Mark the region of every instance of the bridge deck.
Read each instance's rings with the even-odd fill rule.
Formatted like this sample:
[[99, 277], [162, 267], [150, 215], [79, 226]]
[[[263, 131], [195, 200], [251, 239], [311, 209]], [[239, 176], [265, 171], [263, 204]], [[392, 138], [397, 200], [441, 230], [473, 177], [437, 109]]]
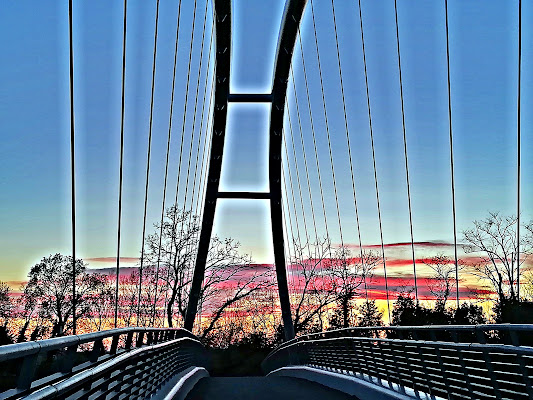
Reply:
[[186, 400], [226, 400], [230, 399], [237, 400], [248, 400], [252, 399], [263, 400], [281, 400], [285, 399], [298, 400], [320, 400], [324, 399], [337, 400], [358, 400], [354, 396], [350, 396], [344, 393], [328, 388], [316, 383], [297, 378], [283, 377], [209, 377], [200, 380], [186, 398]]

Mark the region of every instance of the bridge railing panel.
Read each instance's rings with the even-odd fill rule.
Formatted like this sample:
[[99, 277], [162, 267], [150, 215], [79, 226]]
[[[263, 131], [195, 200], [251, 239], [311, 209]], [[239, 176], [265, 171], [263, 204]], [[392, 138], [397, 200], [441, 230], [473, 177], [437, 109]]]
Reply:
[[[531, 326], [498, 326], [490, 330], [488, 326], [470, 327], [471, 335], [462, 335], [475, 340], [464, 342], [420, 339], [420, 332], [466, 332], [465, 327], [449, 327], [418, 327], [414, 330], [387, 328], [403, 338], [392, 339], [381, 334], [385, 328], [373, 329], [380, 335], [366, 336], [356, 336], [357, 332], [367, 334], [369, 330], [350, 329], [309, 335], [286, 343], [271, 353], [263, 363], [263, 368], [267, 373], [286, 366], [307, 366], [356, 377], [403, 393], [407, 391], [449, 399], [533, 399], [533, 391], [531, 378], [533, 371], [533, 347], [508, 344], [485, 343], [485, 335], [476, 335], [487, 331], [502, 332], [510, 338], [512, 332], [518, 332], [524, 337], [526, 332], [533, 333]], [[351, 336], [339, 336], [341, 332]]]
[[127, 353], [144, 346], [151, 346], [183, 338], [196, 339], [194, 335], [188, 331], [182, 329], [152, 328], [134, 327], [136, 328], [124, 328], [49, 339], [39, 341], [0, 346], [0, 369], [2, 373], [2, 380], [0, 384], [0, 399], [7, 399], [14, 398], [70, 377], [80, 372], [99, 365], [122, 354]]

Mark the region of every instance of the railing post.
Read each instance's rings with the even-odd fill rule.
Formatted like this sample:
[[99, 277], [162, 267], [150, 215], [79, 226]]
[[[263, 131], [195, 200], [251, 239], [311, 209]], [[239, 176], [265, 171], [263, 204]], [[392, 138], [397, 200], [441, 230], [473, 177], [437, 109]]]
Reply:
[[136, 347], [140, 347], [143, 346], [144, 338], [145, 331], [141, 331], [137, 333]]
[[114, 355], [117, 353], [120, 336], [120, 334], [118, 334], [113, 336], [112, 342], [110, 350], [110, 354]]
[[368, 344], [368, 348], [370, 352], [373, 366], [374, 370], [373, 373], [374, 377], [378, 379], [380, 385], [383, 386], [382, 378], [376, 364], [376, 356], [375, 358], [374, 353], [373, 344], [369, 341], [364, 341], [362, 342]]
[[[533, 399], [533, 388], [531, 380], [524, 359], [521, 354], [517, 354], [517, 358], [518, 362], [522, 375], [523, 381], [525, 385], [530, 399]], [[520, 346], [519, 339], [516, 331], [512, 327], [509, 331], [511, 341], [513, 346]]]
[[[367, 357], [365, 352], [361, 351], [360, 353], [362, 358], [363, 358], [363, 362], [366, 372], [367, 377], [370, 378], [367, 380], [371, 380], [370, 377], [371, 377], [370, 373], [370, 369], [368, 364]], [[358, 350], [357, 346], [356, 348], [356, 339], [355, 337], [353, 343], [354, 351], [357, 355]], [[360, 348], [362, 349], [363, 346], [362, 345], [360, 341], [357, 342], [357, 343]], [[363, 379], [365, 379], [363, 374]]]
[[400, 391], [400, 392], [405, 394], [405, 387], [402, 380], [401, 372], [399, 367], [398, 360], [396, 354], [396, 350], [394, 347], [394, 342], [390, 341], [392, 342], [388, 342], [389, 344], [391, 354], [394, 366], [395, 366], [397, 376], [398, 380], [398, 384]]
[[[466, 364], [463, 357], [462, 351], [461, 349], [457, 349], [458, 356], [461, 366], [468, 390], [471, 400], [475, 400], [475, 396], [468, 372], [466, 368]], [[459, 343], [457, 332], [455, 331], [451, 331], [451, 335], [452, 339], [455, 343]]]
[[68, 347], [65, 353], [62, 357], [60, 370], [64, 373], [69, 373], [71, 372], [74, 365], [75, 360], [75, 356], [77, 351], [78, 344], [76, 342], [76, 344]]
[[[413, 331], [413, 335], [412, 336], [415, 342], [415, 346], [419, 355], [419, 357], [420, 363], [424, 372], [424, 374], [426, 382], [427, 389], [429, 393], [430, 396], [433, 396], [432, 391], [432, 383], [429, 377], [428, 371], [424, 355], [420, 347], [420, 345], [416, 331]], [[415, 386], [415, 380], [413, 377], [413, 386]], [[405, 358], [408, 359], [408, 357]]]
[[125, 344], [125, 349], [127, 350], [131, 349], [133, 340], [133, 336], [134, 332], [129, 332], [127, 335], [126, 341]]
[[17, 389], [22, 390], [26, 390], [30, 388], [33, 381], [38, 363], [38, 358], [41, 353], [36, 353], [24, 357], [19, 373], [17, 381]]
[[352, 368], [354, 376], [357, 376], [357, 373], [363, 377], [363, 375], [361, 372], [361, 364], [358, 357], [357, 350], [353, 344], [353, 338], [352, 340], [348, 339], [346, 339], [346, 345], [345, 345], [347, 349], [352, 349], [354, 358], [355, 358], [355, 364], [352, 365]]
[[102, 352], [103, 348], [103, 343], [102, 339], [101, 339], [94, 341], [93, 348], [88, 359], [92, 362], [97, 362]]
[[[495, 396], [499, 400], [501, 399], [501, 395], [498, 383], [492, 367], [491, 360], [489, 353], [483, 348], [481, 351], [486, 365], [487, 371], [492, 382]], [[486, 338], [484, 332], [476, 326], [475, 331], [476, 329], [476, 335], [480, 344], [486, 344]]]
[[[438, 346], [434, 347], [436, 353], [440, 368], [443, 375], [444, 380], [446, 388], [446, 390], [448, 393], [448, 397], [450, 397], [449, 389], [450, 387], [448, 377], [448, 375], [442, 359], [442, 355], [440, 350]], [[436, 337], [435, 333], [432, 329], [430, 332], [431, 338], [435, 343], [436, 341]]]
[[381, 340], [378, 337], [377, 341], [376, 339], [377, 347], [379, 349], [380, 357], [381, 355], [382, 366], [385, 370], [389, 387], [393, 390], [393, 386], [392, 383], [393, 383], [390, 378], [390, 374], [389, 369], [384, 356]]

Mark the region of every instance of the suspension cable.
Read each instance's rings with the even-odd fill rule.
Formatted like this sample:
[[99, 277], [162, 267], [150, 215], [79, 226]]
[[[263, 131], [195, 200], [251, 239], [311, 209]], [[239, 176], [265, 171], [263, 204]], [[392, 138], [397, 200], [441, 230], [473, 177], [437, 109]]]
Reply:
[[[173, 68], [171, 94], [169, 116], [169, 121], [167, 149], [167, 154], [165, 170], [165, 187], [163, 197], [163, 210], [164, 210], [165, 205], [166, 193], [167, 179], [170, 138], [172, 129], [172, 125], [174, 104], [175, 86], [176, 76], [177, 60], [179, 44], [179, 35], [181, 15], [181, 5], [182, 1], [179, 0], [178, 4], [177, 21], [177, 25], [175, 39], [174, 59]], [[166, 299], [168, 292], [169, 277], [170, 271], [170, 265], [167, 271], [167, 289], [165, 295], [165, 310], [166, 308]], [[163, 221], [163, 211], [161, 217], [160, 238], [161, 243]], [[172, 250], [173, 242], [171, 242], [171, 246], [170, 257], [172, 257]], [[158, 259], [161, 257], [159, 252]], [[174, 220], [172, 226], [174, 228]], [[159, 250], [161, 247], [160, 243]]]
[[121, 224], [122, 204], [123, 169], [124, 136], [125, 97], [125, 73], [126, 55], [127, 9], [127, 0], [124, 0], [123, 32], [123, 36], [122, 71], [121, 116], [120, 141], [119, 184], [118, 210], [117, 239], [117, 248], [116, 271], [115, 303], [114, 327], [117, 328], [118, 320], [118, 309], [119, 287], [120, 259]]
[[369, 93], [368, 74], [367, 70], [363, 23], [361, 4], [361, 0], [358, 0], [360, 22], [361, 38], [363, 59], [365, 80], [368, 115], [372, 154], [376, 197], [379, 226], [384, 273], [388, 314], [389, 318], [389, 325], [391, 322], [391, 315], [389, 293], [384, 246], [382, 225], [380, 204], [376, 163], [375, 154], [372, 123], [370, 99]]
[[[310, 1], [311, 7], [311, 11], [315, 44], [321, 91], [322, 98], [322, 102], [328, 146], [334, 191], [338, 221], [341, 244], [344, 253], [344, 242], [342, 228], [336, 182], [334, 165], [332, 151], [329, 128], [325, 96], [323, 82], [322, 70], [317, 35], [313, 2], [313, 0]], [[327, 227], [326, 230], [327, 233]]]
[[194, 37], [196, 17], [196, 12], [197, 0], [194, 0], [193, 18], [192, 20], [191, 39], [189, 53], [188, 67], [186, 85], [183, 118], [182, 122], [181, 139], [179, 157], [177, 179], [175, 198], [175, 204], [178, 209], [179, 186], [180, 182], [182, 160], [185, 129], [187, 112], [189, 91], [191, 68]]
[[[206, 127], [206, 135], [204, 141], [204, 149], [202, 157], [202, 168], [203, 170], [201, 178], [201, 190], [199, 187], [198, 194], [198, 199], [196, 207], [196, 215], [199, 215], [200, 224], [203, 217], [203, 207], [200, 208], [200, 199], [205, 200], [205, 193], [207, 185], [207, 181], [209, 164], [209, 159], [205, 155], [211, 152], [212, 136], [213, 111], [214, 103], [214, 89], [213, 89], [216, 76], [214, 69], [213, 71], [211, 81], [210, 89], [209, 112]], [[201, 325], [202, 309], [202, 301], [200, 300], [198, 317], [199, 319], [199, 325]], [[197, 235], [194, 240], [197, 241]], [[204, 159], [205, 161], [205, 169], [204, 166]], [[200, 231], [196, 234], [199, 235]], [[200, 196], [200, 190], [202, 194]], [[207, 140], [209, 136], [209, 141]], [[206, 149], [207, 144], [207, 151]]]
[[516, 239], [517, 243], [516, 248], [517, 246], [517, 297], [520, 302], [520, 205], [521, 173], [521, 67], [522, 45], [521, 30], [522, 32], [522, 1], [519, 0], [518, 7], [518, 20], [519, 18], [518, 27], [518, 67], [517, 114], [517, 237]]
[[410, 184], [408, 162], [405, 116], [404, 101], [403, 90], [400, 47], [398, 18], [397, 5], [397, 0], [394, 1], [395, 13], [396, 37], [399, 78], [402, 120], [403, 138], [405, 163], [406, 181], [409, 217], [410, 231], [411, 245], [415, 292], [415, 297], [417, 304], [419, 299], [418, 294], [417, 278], [415, 254], [413, 229], [412, 212], [411, 201]]
[[448, 18], [448, 1], [445, 0], [445, 18], [446, 40], [447, 73], [448, 106], [449, 130], [450, 161], [451, 179], [452, 205], [453, 223], [454, 245], [454, 255], [456, 279], [456, 292], [457, 310], [459, 307], [460, 300], [459, 295], [459, 274], [457, 248], [456, 212], [455, 195], [453, 148], [452, 112], [451, 95], [450, 63], [449, 39]]
[[[198, 189], [197, 194], [195, 215], [198, 215], [198, 207], [199, 197], [201, 186], [202, 174], [204, 163], [205, 156], [205, 152], [207, 141], [208, 134], [207, 133], [207, 127], [206, 127], [203, 146], [204, 150], [202, 156], [201, 169], [200, 178], [198, 184]], [[206, 95], [209, 78], [207, 75], [206, 83], [204, 87], [204, 102], [202, 107], [201, 118], [202, 123], [201, 124], [199, 141], [203, 131], [205, 101]], [[207, 70], [207, 74], [209, 75], [210, 68], [211, 64], [211, 51], [209, 55]], [[168, 290], [165, 296], [165, 307], [168, 308]], [[169, 282], [170, 276], [170, 269], [167, 272], [167, 282]], [[212, 96], [212, 90], [210, 93], [209, 104], [211, 104]], [[196, 176], [196, 165], [195, 167], [195, 178]], [[210, 49], [212, 40], [210, 40]], [[198, 165], [198, 158], [197, 161]]]
[[[203, 24], [202, 33], [201, 46], [199, 58], [199, 65], [197, 75], [195, 97], [193, 112], [193, 120], [191, 132], [191, 139], [189, 149], [189, 153], [187, 171], [185, 188], [184, 207], [185, 210], [187, 201], [189, 189], [189, 181], [191, 169], [191, 165], [192, 153], [194, 145], [194, 140], [196, 128], [197, 116], [197, 109], [198, 103], [201, 72], [203, 57], [203, 52], [205, 41], [205, 35], [207, 16], [208, 6], [209, 2], [206, 0], [206, 4]], [[191, 199], [191, 208], [192, 206], [192, 197]], [[190, 214], [188, 219], [190, 220]], [[210, 32], [213, 33], [213, 30]]]
[[[284, 146], [287, 163], [287, 167], [289, 178], [290, 187], [293, 206], [295, 217], [296, 226], [298, 239], [299, 239], [299, 244], [301, 247], [300, 225], [298, 219], [296, 203], [296, 197], [294, 194], [294, 188], [291, 169], [289, 159], [288, 147], [285, 136], [283, 138], [283, 146]], [[304, 230], [306, 236], [306, 240], [309, 241], [305, 219], [305, 215], [303, 211], [303, 204], [302, 206], [302, 215]], [[291, 130], [290, 126], [291, 122], [290, 123], [290, 116], [288, 120], [289, 127]], [[289, 113], [286, 114], [289, 116]], [[287, 195], [289, 194], [287, 191]]]
[[[189, 50], [186, 85], [183, 116], [182, 123], [180, 146], [176, 186], [175, 197], [175, 214], [173, 218], [173, 230], [176, 223], [176, 218], [180, 208], [178, 204], [180, 184], [182, 162], [186, 120], [187, 114], [189, 91], [192, 59], [193, 47], [195, 32], [197, 0], [195, 0], [194, 3], [190, 43]], [[182, 211], [185, 212], [185, 204]], [[177, 232], [177, 225], [176, 230]]]
[[[187, 227], [189, 227], [191, 215], [186, 216], [185, 211], [187, 207], [187, 201], [189, 193], [189, 184], [192, 154], [196, 129], [197, 115], [197, 110], [198, 102], [202, 60], [205, 37], [205, 29], [207, 17], [208, 4], [208, 0], [206, 0], [206, 4], [203, 25], [202, 32], [201, 47], [199, 59], [199, 66], [197, 76], [193, 114], [193, 120], [191, 130], [191, 136], [189, 150], [185, 188], [183, 208], [184, 212], [184, 216], [187, 220]], [[185, 219], [181, 225], [180, 237], [182, 238]], [[189, 274], [193, 274], [193, 270], [187, 271], [187, 279], [189, 279]], [[189, 247], [186, 243], [186, 251], [188, 251]]]
[[[142, 240], [139, 279], [138, 302], [138, 315], [140, 315], [142, 283], [142, 274], [144, 258], [144, 252], [146, 228], [147, 208], [149, 181], [150, 160], [151, 154], [151, 143], [152, 135], [153, 115], [154, 95], [156, 66], [157, 44], [159, 9], [159, 0], [157, 0], [156, 7], [155, 25], [154, 38], [153, 59], [152, 73], [151, 94], [149, 128], [147, 155], [146, 180], [145, 185], [144, 211], [143, 220]], [[154, 309], [156, 299], [154, 297]], [[157, 280], [155, 284], [157, 288]], [[139, 322], [137, 318], [137, 326]]]
[[[308, 164], [307, 163], [307, 159], [304, 142], [299, 106], [298, 98], [296, 92], [296, 88], [294, 74], [291, 64], [290, 71], [293, 85], [293, 89], [295, 94], [295, 101], [297, 113], [297, 117], [300, 137], [304, 162], [308, 191], [311, 209], [311, 213], [316, 240], [318, 241], [318, 235], [316, 221], [315, 213], [314, 204], [312, 196], [310, 180]], [[292, 136], [291, 137], [294, 150], [294, 137]], [[292, 129], [290, 134], [292, 135]]]
[[[286, 165], [288, 172], [289, 178], [289, 182], [290, 194], [292, 198], [293, 208], [295, 217], [296, 229], [297, 235], [295, 236], [293, 232], [292, 222], [290, 212], [289, 192], [287, 188], [287, 182], [284, 171], [282, 169], [282, 173], [285, 186], [285, 190], [287, 202], [287, 207], [292, 236], [292, 240], [293, 246], [296, 239], [298, 240], [299, 252], [303, 250], [300, 232], [300, 226], [297, 213], [296, 201], [295, 198], [291, 167], [290, 168], [289, 156], [285, 134], [282, 138], [285, 153], [285, 157], [287, 161]], [[305, 214], [302, 213], [303, 224], [306, 236], [307, 244], [309, 240], [307, 233], [307, 230], [305, 220]], [[290, 117], [288, 123], [290, 128]], [[296, 251], [295, 253], [295, 259], [296, 257]], [[287, 105], [288, 108], [288, 102]]]
[[[292, 289], [293, 297], [296, 292], [294, 273], [294, 271], [291, 271], [292, 259], [293, 261], [292, 257], [289, 243], [286, 243], [286, 252], [287, 250], [286, 264], [288, 265], [287, 272], [289, 276], [289, 282], [292, 282]], [[285, 233], [286, 236], [290, 233], [288, 231], [285, 213], [283, 213], [283, 225]], [[289, 285], [289, 292], [291, 288]], [[291, 225], [291, 229], [292, 231], [292, 227]]]
[[352, 158], [348, 124], [344, 88], [339, 46], [334, 1], [332, 0], [332, 9], [337, 56], [339, 76], [340, 80], [341, 94], [343, 109], [347, 146], [350, 169], [353, 197], [354, 201], [356, 222], [359, 244], [360, 254], [360, 258], [363, 269], [363, 280], [366, 300], [368, 303], [368, 290], [366, 278], [366, 273], [364, 265], [364, 261], [360, 227], [358, 208], [357, 198], [355, 185], [354, 172]]
[[[193, 145], [194, 134], [196, 130], [197, 117], [197, 110], [203, 57], [204, 44], [208, 6], [209, 2], [206, 0], [206, 5], [203, 25], [202, 36], [199, 65], [197, 77], [195, 102], [192, 129], [192, 133], [189, 154], [186, 189], [184, 207], [186, 207], [186, 200], [188, 196], [189, 178], [191, 167], [191, 161]], [[189, 216], [188, 217], [187, 229], [190, 229], [190, 224], [193, 217], [192, 211], [193, 211], [196, 183], [197, 170], [202, 134], [202, 128], [204, 115], [206, 96], [207, 92], [206, 92], [209, 76], [209, 67], [211, 60], [211, 54], [210, 50], [211, 48], [214, 30], [214, 23], [211, 28], [211, 34], [208, 48], [209, 50], [208, 65], [206, 71], [206, 78], [204, 88], [202, 103], [202, 110], [200, 120], [200, 125], [196, 153], [196, 157], [194, 175], [192, 186], [193, 186]]]
[[[290, 113], [290, 106], [287, 102], [287, 108], [288, 122], [291, 140], [294, 160], [295, 160], [295, 168], [297, 180], [299, 196], [301, 208], [303, 222], [306, 240], [307, 243], [309, 243], [309, 237], [305, 215], [305, 211], [303, 201], [303, 196], [301, 186], [298, 162], [294, 145], [294, 138], [291, 118]], [[285, 148], [287, 155], [287, 159], [289, 158], [288, 153], [287, 144], [285, 140]], [[291, 181], [291, 187], [292, 185], [292, 179]]]
[[[301, 208], [303, 222], [306, 241], [306, 245], [308, 252], [308, 259], [311, 259], [312, 255], [311, 252], [309, 235], [306, 222], [304, 205], [299, 172], [298, 161], [296, 153], [292, 124], [290, 103], [287, 102], [287, 111], [289, 129], [292, 148], [292, 152], [295, 162], [295, 167], [297, 178], [298, 189]], [[290, 176], [291, 185], [295, 214], [297, 215], [295, 198], [292, 177]], [[287, 159], [289, 159], [287, 142], [284, 135], [285, 150]], [[298, 236], [301, 254], [303, 257], [303, 247], [302, 247], [298, 227]], [[293, 88], [294, 96], [297, 103], [297, 94], [293, 79]], [[315, 229], [315, 239], [317, 244], [319, 243], [318, 236], [316, 229], [316, 224], [314, 223]], [[313, 219], [314, 222], [314, 210], [311, 198], [311, 203]], [[305, 158], [305, 147], [302, 150]], [[303, 258], [299, 261], [303, 263]], [[311, 197], [311, 192], [308, 193]]]
[[[203, 157], [205, 154], [205, 144], [207, 136], [207, 130], [204, 130], [205, 114], [205, 107], [206, 103], [211, 104], [212, 92], [210, 93], [208, 101], [207, 88], [210, 82], [210, 70], [212, 58], [211, 56], [212, 52], [210, 50], [213, 42], [214, 32], [214, 23], [211, 29], [211, 35], [209, 45], [208, 47], [209, 51], [204, 88], [202, 104], [202, 109], [200, 115], [200, 132], [198, 139], [195, 165], [194, 169], [193, 190], [191, 200], [191, 206], [190, 210], [192, 215], [193, 207], [195, 211], [194, 215], [197, 216], [198, 195], [200, 191], [200, 177], [198, 173], [198, 169], [200, 158], [200, 149], [203, 148]], [[203, 147], [201, 141], [203, 135], [204, 137], [204, 142]], [[198, 184], [198, 190], [196, 190], [197, 182]], [[197, 175], [198, 177], [198, 183], [197, 180]]]
[[73, 334], [76, 335], [76, 327], [77, 323], [76, 318], [76, 307], [77, 303], [76, 298], [76, 242], [76, 223], [75, 200], [75, 131], [74, 108], [74, 88], [73, 43], [73, 32], [72, 9], [73, 7], [72, 0], [69, 0], [68, 16], [69, 20], [69, 67], [70, 111], [70, 146], [71, 168], [71, 213], [72, 235], [72, 291], [73, 326]]
[[[158, 282], [160, 266], [162, 244], [163, 230], [167, 188], [168, 168], [170, 148], [171, 139], [173, 106], [174, 95], [175, 75], [177, 60], [179, 29], [179, 22], [181, 11], [181, 0], [179, 0], [178, 9], [178, 18], [176, 35], [174, 65], [173, 81], [171, 95], [171, 101], [169, 117], [169, 126], [167, 138], [166, 156], [163, 188], [162, 203], [160, 223], [159, 241], [157, 262], [156, 279], [156, 283]], [[155, 299], [157, 299], [157, 289], [158, 285], [156, 285], [156, 292]], [[154, 324], [155, 322], [155, 307], [154, 309]], [[167, 283], [167, 288], [166, 292], [168, 292], [168, 280]], [[165, 322], [163, 317], [163, 327]]]
[[314, 124], [312, 115], [312, 111], [309, 91], [309, 87], [307, 77], [303, 47], [302, 42], [300, 36], [300, 47], [302, 62], [303, 72], [306, 90], [307, 100], [310, 120], [314, 149], [319, 184], [321, 199], [323, 213], [325, 225], [326, 237], [329, 241], [329, 233], [327, 223], [327, 218], [325, 209], [325, 205], [323, 191], [322, 181], [320, 172], [320, 168], [318, 154], [316, 142], [316, 138]]
[[205, 186], [206, 182], [209, 160], [209, 158], [205, 156], [210, 152], [211, 141], [211, 137], [212, 113], [212, 109], [214, 102], [214, 92], [213, 88], [216, 76], [213, 69], [210, 87], [210, 95], [208, 109], [208, 115], [207, 122], [205, 126], [205, 130], [206, 134], [204, 138], [204, 151], [202, 152], [201, 171], [201, 178], [199, 184], [199, 189], [197, 193], [196, 209], [195, 214], [199, 216], [200, 221], [202, 217], [201, 214], [203, 211], [203, 207], [200, 207], [200, 202], [204, 197]]
[[[296, 238], [294, 233], [293, 226], [290, 214], [290, 204], [289, 195], [286, 176], [283, 167], [282, 169], [282, 179], [285, 189], [286, 196], [284, 196], [287, 207], [287, 213], [283, 212], [283, 219], [284, 223], [285, 231], [288, 236], [289, 230], [287, 229], [286, 214], [288, 215], [291, 237], [293, 245]], [[293, 292], [294, 294], [294, 274], [288, 268], [289, 282], [292, 280]], [[289, 242], [287, 240], [287, 250], [289, 263], [292, 263], [292, 260]], [[284, 140], [285, 145], [287, 165], [286, 166], [290, 172], [290, 167], [288, 158], [288, 154], [285, 141]], [[299, 243], [301, 249], [301, 243], [299, 231], [297, 226], [297, 235]], [[293, 195], [292, 199], [294, 204], [294, 193], [291, 186], [291, 190]], [[295, 214], [296, 212], [295, 203], [294, 205]], [[295, 252], [294, 256], [297, 257]]]

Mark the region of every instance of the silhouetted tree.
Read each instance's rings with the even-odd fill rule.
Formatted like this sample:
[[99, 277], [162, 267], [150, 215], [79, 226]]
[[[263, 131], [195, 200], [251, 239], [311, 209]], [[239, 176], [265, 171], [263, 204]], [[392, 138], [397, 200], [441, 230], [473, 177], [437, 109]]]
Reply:
[[14, 306], [10, 293], [10, 288], [6, 282], [0, 281], [0, 318], [3, 322], [3, 325], [6, 326], [9, 320], [12, 315]]
[[93, 328], [93, 329], [98, 331], [110, 328], [107, 324], [112, 320], [114, 316], [115, 294], [114, 290], [115, 276], [109, 276], [102, 274], [93, 274], [94, 277], [100, 280], [101, 284], [96, 287], [95, 286], [96, 292], [88, 298], [90, 312], [87, 313], [87, 319]]
[[180, 317], [184, 318], [186, 313], [188, 294], [192, 277], [191, 272], [192, 264], [196, 255], [199, 226], [198, 218], [190, 212], [175, 205], [166, 210], [162, 226], [159, 222], [154, 225], [154, 233], [148, 236], [146, 241], [145, 258], [147, 264], [151, 264], [153, 270], [157, 273], [158, 264], [160, 275], [157, 279], [165, 283], [165, 287], [158, 291], [159, 282], [155, 282], [155, 297], [164, 303], [164, 298], [167, 297], [166, 305], [166, 313], [169, 326], [173, 326], [174, 308], [176, 307]]
[[[518, 301], [516, 286], [519, 265], [523, 264], [530, 255], [533, 248], [533, 220], [523, 225], [521, 232], [520, 243], [517, 243], [516, 230], [517, 220], [516, 216], [502, 216], [498, 213], [490, 213], [485, 220], [473, 222], [474, 228], [463, 231], [463, 240], [466, 244], [462, 247], [466, 253], [481, 253], [480, 259], [471, 265], [471, 273], [480, 279], [488, 282], [496, 292], [501, 304], [507, 299]], [[520, 249], [520, 260], [517, 259], [518, 249]], [[520, 273], [524, 272], [521, 268]]]
[[13, 339], [7, 328], [7, 326], [3, 325], [5, 326], [0, 326], [0, 346], [3, 345], [11, 344], [13, 343]]
[[321, 317], [324, 311], [329, 305], [334, 304], [338, 297], [337, 286], [331, 265], [331, 241], [326, 238], [315, 243], [310, 244], [300, 245], [295, 239], [293, 243], [293, 252], [290, 266], [294, 272], [296, 283], [296, 287], [293, 295], [292, 308], [294, 328], [296, 334], [312, 329], [317, 325], [322, 325]]
[[[194, 270], [200, 230], [198, 217], [173, 205], [166, 212], [162, 227], [159, 223], [155, 224], [155, 232], [148, 236], [145, 254], [147, 262], [151, 264], [151, 272], [156, 271], [159, 262], [159, 277], [152, 279], [155, 286], [155, 300], [157, 305], [164, 305], [169, 326], [173, 326], [175, 314], [173, 310], [177, 310], [178, 323], [182, 323], [187, 311], [190, 287]], [[273, 285], [272, 269], [251, 265], [251, 256], [241, 253], [240, 243], [230, 238], [222, 239], [214, 235], [211, 239], [205, 267], [205, 276], [200, 294], [199, 307], [209, 320], [201, 329], [200, 336], [204, 337], [217, 328], [217, 323], [227, 310], [238, 302], [254, 293]]]
[[[442, 254], [439, 254], [424, 262], [433, 270], [433, 274], [430, 279], [427, 279], [427, 285], [429, 290], [436, 299], [436, 303], [435, 310], [445, 311], [447, 301], [456, 287], [456, 275], [455, 277], [456, 268], [453, 260], [449, 257]], [[459, 270], [463, 269], [463, 263], [458, 263]]]
[[359, 314], [357, 318], [357, 326], [365, 327], [378, 326], [383, 326], [383, 313], [378, 308], [374, 300], [365, 300], [365, 302], [357, 307]]
[[505, 298], [503, 299], [499, 299], [495, 304], [493, 308], [495, 323], [533, 324], [533, 302], [525, 301], [520, 301], [516, 299], [509, 299]]
[[484, 316], [482, 308], [472, 303], [465, 303], [467, 302], [461, 304], [459, 308], [455, 312], [453, 320], [453, 323], [459, 325], [473, 325], [484, 324], [487, 322]]
[[412, 326], [425, 325], [427, 318], [427, 310], [419, 304], [418, 305], [410, 294], [399, 294], [395, 302], [392, 312], [392, 318], [391, 325]]
[[[70, 329], [72, 325], [73, 309], [73, 300], [72, 291], [73, 273], [72, 269], [73, 265], [71, 256], [65, 256], [58, 253], [44, 258], [32, 267], [29, 273], [29, 280], [24, 290], [26, 296], [47, 316], [54, 321], [54, 327], [53, 336], [62, 336], [66, 330]], [[86, 273], [86, 267], [81, 259], [77, 259], [75, 263], [76, 295], [75, 301], [76, 307], [76, 318], [85, 317], [90, 311], [91, 297], [102, 284], [101, 280], [93, 275]]]
[[335, 251], [333, 260], [331, 260], [331, 270], [337, 295], [336, 302], [340, 311], [340, 316], [341, 327], [346, 328], [354, 324], [355, 316], [352, 301], [361, 294], [365, 280], [371, 279], [375, 267], [381, 259], [378, 255], [371, 251], [363, 253], [363, 260], [359, 259], [353, 258], [351, 252], [343, 246]]

